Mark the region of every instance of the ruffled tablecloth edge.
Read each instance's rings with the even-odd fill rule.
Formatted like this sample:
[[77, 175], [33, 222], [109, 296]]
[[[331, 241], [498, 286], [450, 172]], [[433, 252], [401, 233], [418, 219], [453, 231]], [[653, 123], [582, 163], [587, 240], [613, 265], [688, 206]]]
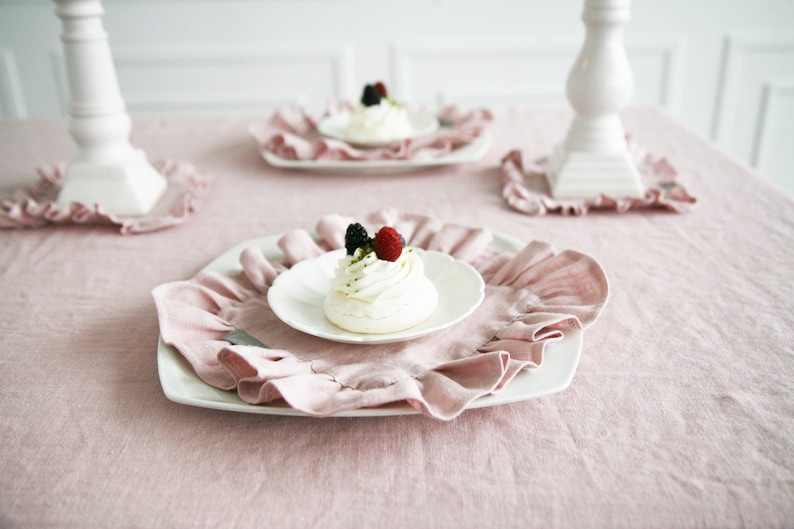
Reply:
[[149, 214], [138, 217], [121, 217], [106, 211], [101, 204], [91, 206], [73, 201], [64, 208], [59, 208], [56, 203], [57, 196], [65, 177], [65, 163], [60, 163], [40, 166], [37, 170], [40, 180], [30, 188], [18, 190], [0, 203], [0, 229], [27, 228], [36, 228], [53, 225], [117, 226], [122, 235], [149, 233], [180, 225], [198, 211], [214, 180], [211, 175], [202, 174], [190, 163], [165, 159], [154, 163], [153, 167], [167, 179], [168, 187], [162, 198]]
[[502, 176], [502, 197], [513, 210], [529, 215], [544, 215], [548, 213], [583, 216], [592, 210], [606, 211], [610, 210], [620, 213], [624, 213], [630, 210], [655, 211], [665, 211], [673, 213], [688, 213], [697, 206], [698, 201], [679, 180], [678, 170], [664, 157], [655, 155], [640, 146], [631, 136], [627, 136], [627, 145], [641, 175], [646, 194], [641, 197], [613, 197], [606, 194], [600, 194], [596, 197], [581, 199], [556, 199], [551, 196], [546, 177], [545, 167], [548, 160], [547, 156], [538, 157], [526, 163], [521, 151], [516, 149], [510, 151], [502, 157], [500, 165]]

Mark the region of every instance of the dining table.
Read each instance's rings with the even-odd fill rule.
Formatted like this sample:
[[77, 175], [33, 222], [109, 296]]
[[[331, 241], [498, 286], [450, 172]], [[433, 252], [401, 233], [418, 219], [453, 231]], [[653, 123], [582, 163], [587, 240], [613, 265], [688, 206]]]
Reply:
[[[252, 126], [268, 122], [268, 115], [133, 115], [131, 141], [161, 171], [186, 175], [193, 185], [161, 224], [107, 216], [60, 217], [35, 210], [26, 222], [20, 212], [0, 230], [0, 528], [38, 528], [773, 528], [794, 527], [794, 198], [659, 106], [631, 105], [620, 114], [636, 157], [665, 176], [658, 189], [678, 193], [669, 200], [591, 202], [587, 207], [569, 207], [544, 195], [543, 164], [565, 135], [574, 113], [568, 106], [492, 108], [488, 112], [487, 142], [475, 157], [436, 164], [405, 160], [384, 168], [311, 161], [296, 167], [268, 160]], [[268, 291], [303, 258], [318, 258], [341, 244], [338, 230], [350, 221], [370, 226], [397, 224], [414, 230], [406, 245], [432, 246], [472, 265], [486, 281], [485, 300], [434, 333], [395, 344], [350, 343], [304, 332], [273, 316]], [[408, 346], [417, 357], [448, 339], [468, 343], [470, 332], [478, 343], [466, 369], [433, 366], [433, 376], [413, 373], [382, 400], [343, 400], [371, 389], [345, 387], [331, 396], [323, 393], [334, 380], [286, 353], [280, 341], [293, 339], [351, 363], [372, 384], [374, 352]], [[482, 310], [504, 311], [511, 324], [527, 314], [509, 311], [511, 286], [492, 285], [506, 259], [485, 266], [478, 252], [545, 261], [583, 263], [581, 271], [560, 275], [559, 267], [535, 268], [531, 281], [552, 285], [526, 303], [554, 297], [552, 312], [562, 314], [542, 347], [518, 364], [508, 336], [484, 348]], [[60, 173], [77, 151], [66, 118], [0, 120], [0, 192], [7, 221], [17, 193]], [[259, 311], [240, 345], [224, 334], [235, 326], [214, 308], [238, 302]], [[182, 356], [180, 332], [205, 334], [189, 351], [212, 358]], [[292, 235], [309, 245], [308, 254], [290, 258]], [[243, 364], [230, 364], [236, 350], [259, 355]], [[474, 236], [483, 241], [470, 256], [462, 246]], [[419, 240], [418, 224], [436, 237]], [[274, 365], [283, 375], [259, 376]], [[306, 391], [308, 379], [326, 384]], [[441, 243], [438, 233], [457, 233]]]

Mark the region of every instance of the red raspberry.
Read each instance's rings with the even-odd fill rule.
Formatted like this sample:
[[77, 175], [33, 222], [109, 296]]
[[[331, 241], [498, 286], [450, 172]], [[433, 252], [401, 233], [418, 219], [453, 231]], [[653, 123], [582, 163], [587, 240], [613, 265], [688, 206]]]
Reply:
[[401, 256], [403, 247], [403, 240], [398, 232], [393, 227], [382, 227], [376, 234], [374, 240], [374, 248], [378, 258], [384, 260], [394, 262]]
[[375, 83], [375, 88], [382, 98], [383, 97], [388, 97], [388, 95], [387, 90], [385, 84], [381, 81], [379, 81]]

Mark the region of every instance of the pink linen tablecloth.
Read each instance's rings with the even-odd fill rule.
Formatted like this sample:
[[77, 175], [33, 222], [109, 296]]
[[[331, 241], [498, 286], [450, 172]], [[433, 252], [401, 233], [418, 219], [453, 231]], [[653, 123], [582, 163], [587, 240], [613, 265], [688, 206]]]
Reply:
[[[124, 238], [107, 228], [63, 227], [0, 231], [0, 528], [392, 527], [763, 528], [792, 526], [794, 505], [794, 201], [756, 173], [655, 108], [636, 107], [624, 112], [626, 129], [640, 145], [674, 165], [699, 206], [686, 214], [590, 211], [586, 216], [528, 216], [512, 210], [502, 199], [500, 160], [516, 148], [531, 160], [547, 155], [564, 134], [572, 114], [565, 108], [496, 112], [492, 125], [491, 151], [478, 163], [396, 175], [309, 174], [273, 169], [262, 159], [246, 130], [251, 120], [239, 117], [137, 119], [132, 140], [153, 159], [185, 159], [216, 179], [201, 209], [179, 228]], [[524, 241], [541, 240], [594, 257], [610, 279], [610, 299], [595, 325], [585, 330], [582, 358], [570, 386], [563, 392], [529, 401], [471, 410], [446, 423], [419, 415], [369, 418], [305, 418], [235, 413], [175, 404], [166, 398], [159, 383], [156, 356], [159, 327], [151, 292], [158, 284], [189, 279], [214, 258], [246, 240], [298, 228], [312, 230], [318, 218], [333, 213], [352, 217], [386, 208], [416, 212], [454, 223], [506, 233]], [[69, 159], [74, 150], [63, 121], [0, 121], [0, 193], [33, 184], [40, 164]]]

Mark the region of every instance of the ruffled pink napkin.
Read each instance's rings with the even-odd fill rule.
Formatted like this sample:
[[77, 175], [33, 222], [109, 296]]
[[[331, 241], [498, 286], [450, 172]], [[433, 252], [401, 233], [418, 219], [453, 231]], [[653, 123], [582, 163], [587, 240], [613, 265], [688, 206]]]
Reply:
[[122, 234], [135, 234], [155, 231], [182, 224], [198, 209], [209, 188], [212, 178], [201, 174], [191, 165], [166, 160], [153, 164], [154, 168], [166, 177], [169, 187], [152, 212], [142, 217], [119, 217], [105, 211], [100, 204], [92, 206], [79, 203], [70, 203], [66, 209], [59, 209], [55, 203], [64, 179], [64, 165], [43, 166], [38, 169], [41, 180], [31, 188], [17, 191], [11, 197], [0, 200], [0, 228], [32, 228], [55, 224], [116, 225]]
[[[447, 107], [437, 114], [442, 126], [435, 132], [425, 137], [405, 140], [393, 146], [361, 149], [343, 141], [323, 136], [317, 130], [318, 119], [305, 110], [298, 111], [288, 108], [278, 110], [268, 122], [258, 122], [249, 125], [249, 131], [261, 149], [272, 153], [282, 158], [292, 160], [409, 160], [431, 159], [447, 155], [453, 151], [478, 139], [493, 119], [489, 111], [481, 109], [464, 112], [456, 107]], [[351, 109], [350, 105], [335, 106], [331, 105], [325, 115]]]
[[[564, 329], [583, 329], [594, 322], [608, 299], [608, 283], [602, 270], [592, 258], [570, 250], [558, 254], [550, 244], [535, 241], [520, 249], [497, 252], [488, 246], [492, 238], [490, 231], [443, 223], [430, 217], [385, 210], [357, 220], [334, 215], [322, 218], [317, 225], [318, 243], [303, 229], [285, 234], [278, 244], [286, 256], [284, 262], [270, 263], [258, 248], [245, 249], [239, 258], [243, 271], [233, 276], [203, 271], [190, 280], [163, 284], [153, 291], [163, 340], [181, 352], [204, 382], [221, 389], [236, 390], [241, 400], [255, 405], [282, 399], [295, 409], [320, 417], [353, 409], [405, 402], [429, 416], [447, 420], [457, 416], [475, 398], [499, 391], [521, 370], [541, 365], [546, 345], [560, 339]], [[475, 266], [486, 280], [486, 296], [482, 305], [464, 321], [445, 330], [412, 341], [382, 345], [346, 345], [306, 335], [282, 323], [267, 306], [267, 291], [276, 276], [294, 263], [343, 246], [346, 226], [358, 220], [371, 232], [387, 224], [395, 227], [406, 239], [409, 245], [446, 252]], [[227, 344], [221, 337], [235, 329], [242, 329], [269, 347]]]
[[640, 208], [658, 208], [680, 213], [689, 212], [698, 202], [676, 179], [678, 172], [665, 158], [655, 156], [640, 148], [629, 137], [628, 144], [642, 178], [646, 191], [642, 198], [599, 196], [593, 199], [575, 200], [558, 200], [551, 197], [546, 179], [545, 168], [547, 158], [539, 158], [525, 168], [523, 165], [521, 151], [513, 150], [503, 157], [501, 164], [503, 180], [502, 196], [508, 204], [517, 211], [531, 215], [542, 215], [548, 212], [557, 212], [564, 214], [584, 215], [591, 209], [613, 209], [619, 212]]

